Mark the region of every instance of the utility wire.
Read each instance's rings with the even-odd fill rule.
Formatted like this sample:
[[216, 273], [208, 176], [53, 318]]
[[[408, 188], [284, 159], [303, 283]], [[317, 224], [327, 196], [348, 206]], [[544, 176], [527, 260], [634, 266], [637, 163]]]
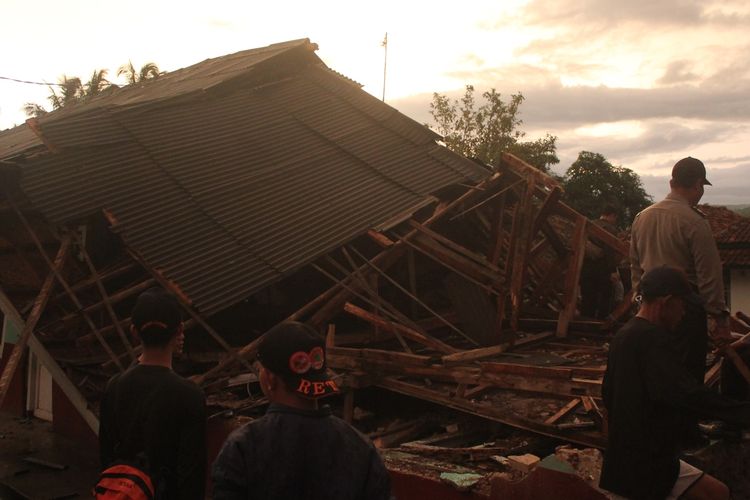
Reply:
[[65, 86], [64, 84], [56, 83], [39, 82], [23, 80], [8, 77], [0, 76], [0, 79], [12, 81], [20, 83], [31, 84], [48, 86], [50, 85], [61, 86]]

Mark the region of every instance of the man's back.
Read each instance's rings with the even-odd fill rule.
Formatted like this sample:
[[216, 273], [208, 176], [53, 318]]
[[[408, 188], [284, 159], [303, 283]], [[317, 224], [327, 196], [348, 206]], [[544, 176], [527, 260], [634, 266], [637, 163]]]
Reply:
[[213, 496], [215, 500], [252, 498], [256, 499], [315, 500], [385, 500], [389, 498], [389, 478], [374, 446], [344, 421], [332, 416], [329, 409], [314, 411], [296, 409], [273, 403], [265, 416], [235, 431], [227, 440], [214, 466], [213, 473], [214, 489]]
[[642, 274], [658, 266], [667, 265], [681, 269], [687, 274], [690, 282], [696, 285], [710, 309], [724, 309], [724, 302], [721, 263], [715, 241], [708, 222], [684, 200], [671, 193], [663, 200], [647, 208], [636, 217], [632, 226], [630, 258], [631, 262], [632, 286], [637, 289]]
[[110, 380], [101, 403], [100, 452], [102, 465], [106, 466], [118, 460], [136, 460], [139, 454], [147, 458], [150, 472], [157, 481], [164, 481], [167, 488], [167, 498], [203, 498], [205, 479], [205, 399], [199, 388], [176, 374], [170, 369], [162, 366], [136, 365]]

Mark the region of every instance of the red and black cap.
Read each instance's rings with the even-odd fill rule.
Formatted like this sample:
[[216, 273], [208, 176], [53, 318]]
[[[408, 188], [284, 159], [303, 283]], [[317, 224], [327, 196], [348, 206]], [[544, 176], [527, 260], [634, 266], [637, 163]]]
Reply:
[[280, 377], [294, 384], [296, 393], [304, 397], [314, 399], [337, 393], [339, 389], [334, 380], [328, 375], [324, 340], [309, 326], [298, 322], [283, 322], [266, 333], [261, 341], [258, 350], [258, 359], [265, 368]]

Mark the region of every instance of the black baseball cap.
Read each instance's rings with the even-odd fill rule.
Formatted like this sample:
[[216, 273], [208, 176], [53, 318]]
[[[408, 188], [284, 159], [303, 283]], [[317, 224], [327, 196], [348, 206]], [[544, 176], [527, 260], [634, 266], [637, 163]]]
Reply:
[[672, 173], [672, 178], [684, 185], [688, 185], [691, 184], [697, 180], [702, 180], [704, 185], [713, 185], [706, 178], [706, 170], [702, 161], [692, 157], [687, 157], [680, 160], [673, 166]]
[[640, 282], [640, 292], [645, 300], [649, 300], [670, 295], [682, 297], [687, 302], [697, 305], [703, 305], [703, 301], [698, 294], [694, 292], [685, 273], [679, 269], [667, 266], [660, 266], [649, 271], [643, 276]]
[[276, 375], [290, 382], [294, 385], [296, 393], [306, 398], [315, 399], [341, 392], [336, 383], [329, 375], [327, 369], [325, 346], [323, 339], [309, 326], [303, 323], [288, 321], [279, 324], [266, 333], [260, 343], [258, 350], [258, 359], [264, 367]]
[[180, 306], [175, 296], [163, 289], [158, 287], [153, 287], [140, 294], [131, 313], [131, 321], [135, 328], [140, 332], [147, 328], [161, 328], [165, 330], [172, 331], [178, 327], [182, 320]]

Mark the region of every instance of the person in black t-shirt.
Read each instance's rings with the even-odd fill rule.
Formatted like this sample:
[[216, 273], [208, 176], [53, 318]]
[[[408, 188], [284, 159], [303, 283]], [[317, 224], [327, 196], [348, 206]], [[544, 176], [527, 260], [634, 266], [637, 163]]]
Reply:
[[131, 316], [132, 330], [141, 340], [143, 353], [138, 363], [112, 378], [108, 383], [100, 406], [100, 460], [103, 469], [120, 461], [138, 464], [150, 475], [155, 484], [158, 499], [201, 499], [205, 498], [206, 426], [205, 396], [197, 386], [172, 371], [172, 355], [181, 348], [184, 338], [179, 305], [174, 297], [162, 289], [152, 288], [139, 295]]
[[608, 443], [603, 462], [600, 486], [619, 495], [634, 499], [710, 498], [716, 500], [729, 499], [729, 490], [722, 482], [679, 459], [680, 417], [685, 413], [719, 419], [745, 427], [750, 426], [750, 403], [734, 401], [718, 394], [696, 381], [688, 371], [674, 346], [676, 330], [684, 314], [687, 301], [700, 304], [700, 298], [693, 292], [684, 272], [663, 265], [645, 273], [640, 283], [642, 303], [638, 314], [619, 330], [612, 341], [602, 388], [602, 394], [608, 417]]
[[336, 382], [329, 378], [326, 368], [325, 347], [323, 340], [312, 328], [301, 323], [287, 322], [279, 325], [267, 333], [261, 342], [258, 352], [260, 386], [271, 402], [265, 416], [234, 431], [226, 441], [213, 466], [212, 475], [214, 500], [244, 499], [267, 500], [388, 500], [390, 496], [389, 476], [376, 449], [366, 438], [344, 421], [332, 415], [329, 406], [318, 407], [318, 399], [339, 392]]

